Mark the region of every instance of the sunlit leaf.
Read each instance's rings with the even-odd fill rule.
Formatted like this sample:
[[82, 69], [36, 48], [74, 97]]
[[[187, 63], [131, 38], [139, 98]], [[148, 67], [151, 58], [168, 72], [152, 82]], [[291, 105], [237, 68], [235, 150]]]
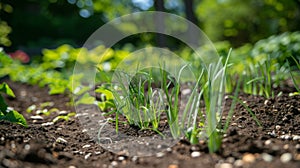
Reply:
[[26, 120], [21, 114], [14, 110], [9, 111], [6, 115], [0, 115], [0, 120], [3, 120], [10, 121], [10, 122], [19, 124], [25, 127], [28, 127]]
[[13, 92], [9, 86], [5, 83], [1, 83], [3, 84], [0, 84], [0, 92], [4, 93], [12, 97], [16, 97], [15, 96]]

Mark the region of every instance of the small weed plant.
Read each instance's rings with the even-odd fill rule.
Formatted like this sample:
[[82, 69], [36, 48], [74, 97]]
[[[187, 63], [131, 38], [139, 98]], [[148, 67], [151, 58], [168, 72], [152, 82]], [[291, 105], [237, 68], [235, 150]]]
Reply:
[[[295, 67], [296, 71], [294, 74], [293, 72], [289, 62], [286, 63], [288, 63], [289, 71], [291, 78], [293, 82], [293, 84], [296, 90], [296, 92], [290, 94], [291, 96], [296, 95], [300, 95], [300, 91], [299, 82], [297, 78], [298, 76], [299, 78], [300, 66], [300, 60], [298, 61], [295, 57], [291, 56], [294, 62], [295, 62]], [[299, 75], [294, 75], [297, 74]]]
[[12, 97], [16, 97], [15, 96], [13, 92], [9, 86], [5, 83], [4, 83], [0, 84], [0, 121], [1, 120], [5, 120], [14, 123], [19, 124], [23, 126], [28, 127], [26, 120], [23, 116], [23, 115], [19, 113], [13, 109], [9, 107], [8, 106], [3, 97], [1, 94], [5, 94]]

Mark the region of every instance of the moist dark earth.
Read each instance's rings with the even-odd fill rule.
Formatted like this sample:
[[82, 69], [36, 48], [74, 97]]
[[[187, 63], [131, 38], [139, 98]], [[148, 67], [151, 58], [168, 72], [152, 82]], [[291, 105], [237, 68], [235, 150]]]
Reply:
[[[277, 168], [281, 167], [296, 168], [300, 168], [300, 96], [291, 96], [287, 95], [294, 90], [288, 87], [276, 88], [277, 92], [282, 91], [281, 96], [273, 98], [267, 99], [263, 97], [244, 94], [240, 94], [239, 98], [254, 112], [263, 127], [259, 127], [243, 105], [237, 104], [230, 126], [223, 139], [220, 151], [214, 154], [209, 154], [207, 146], [204, 141], [200, 141], [198, 145], [191, 145], [187, 140], [183, 139], [170, 148], [153, 156], [147, 157], [128, 157], [121, 153], [113, 153], [104, 149], [95, 142], [86, 132], [79, 121], [78, 116], [73, 116], [67, 121], [63, 120], [59, 120], [52, 125], [47, 123], [51, 122], [57, 115], [64, 115], [71, 112], [76, 112], [72, 106], [67, 105], [70, 100], [67, 95], [56, 95], [48, 96], [48, 88], [41, 88], [20, 83], [12, 82], [8, 79], [2, 80], [9, 84], [16, 95], [16, 98], [6, 98], [7, 103], [16, 110], [23, 114], [27, 120], [29, 127], [25, 128], [19, 125], [8, 123], [10, 122], [0, 121], [0, 167], [6, 167], [13, 168], [17, 167], [24, 168], [36, 167], [40, 168], [47, 167], [69, 168], [100, 167], [106, 168], [113, 167], [127, 167], [133, 168], [137, 167], [178, 168], [197, 167], [210, 168], [251, 167], [255, 168], [266, 167], [273, 167]], [[34, 104], [38, 106], [45, 102], [53, 102], [50, 108], [57, 108], [60, 112], [54, 112], [49, 115], [39, 115], [43, 118], [32, 118], [33, 114], [26, 112], [27, 108]], [[231, 98], [226, 98], [222, 121], [224, 123], [231, 104]]]

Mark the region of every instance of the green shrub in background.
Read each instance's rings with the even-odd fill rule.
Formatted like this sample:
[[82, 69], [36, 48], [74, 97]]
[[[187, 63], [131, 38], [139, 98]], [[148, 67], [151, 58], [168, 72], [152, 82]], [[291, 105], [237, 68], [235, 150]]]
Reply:
[[259, 40], [275, 34], [282, 33], [288, 31], [295, 31], [299, 30], [300, 17], [299, 16], [299, 0], [288, 0], [290, 1], [282, 0], [200, 0], [202, 1], [197, 1], [195, 11], [201, 22], [201, 27], [206, 33], [212, 41], [228, 40], [235, 46], [240, 46], [244, 43], [254, 43]]
[[[299, 61], [300, 57], [300, 32], [286, 32], [282, 34], [270, 36], [269, 38], [263, 39], [259, 41], [253, 45], [249, 44], [242, 46], [233, 50], [229, 63], [227, 82], [227, 91], [231, 92], [234, 84], [232, 81], [236, 81], [237, 77], [244, 76], [244, 80], [242, 83], [243, 91], [247, 93], [254, 94], [264, 95], [268, 97], [272, 95], [270, 87], [277, 87], [289, 78], [289, 67], [286, 61], [290, 62], [292, 71], [296, 66], [296, 65], [292, 57]], [[231, 45], [227, 42], [220, 42], [215, 45], [220, 55], [224, 56], [228, 50]], [[270, 90], [267, 93], [266, 90]]]
[[269, 55], [272, 60], [274, 59], [281, 65], [287, 64], [286, 63], [287, 58], [290, 62], [293, 62], [291, 56], [295, 57], [296, 59], [300, 59], [300, 32], [291, 32], [293, 33], [288, 32], [282, 33], [284, 34], [270, 36], [269, 38], [260, 40], [254, 45], [252, 50], [251, 50], [250, 54], [253, 58], [257, 57], [261, 57], [265, 58]]

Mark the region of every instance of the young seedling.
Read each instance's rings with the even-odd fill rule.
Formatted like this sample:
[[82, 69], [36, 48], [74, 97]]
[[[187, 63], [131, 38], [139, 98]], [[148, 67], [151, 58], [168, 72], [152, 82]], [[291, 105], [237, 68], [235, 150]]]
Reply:
[[116, 129], [118, 126], [118, 120], [119, 114], [123, 114], [131, 126], [132, 125], [139, 127], [141, 129], [149, 129], [154, 131], [160, 134], [158, 129], [161, 115], [164, 111], [163, 95], [161, 89], [153, 89], [151, 85], [155, 83], [153, 80], [152, 69], [150, 69], [149, 72], [143, 71], [138, 71], [133, 77], [127, 73], [118, 71], [119, 72], [115, 72], [116, 78], [121, 81], [118, 81], [118, 85], [111, 89], [115, 102], [117, 108], [116, 117]]
[[[167, 108], [166, 113], [169, 127], [173, 138], [177, 139], [181, 135], [183, 127], [184, 122], [183, 122], [179, 120], [180, 100], [179, 101], [180, 93], [180, 83], [181, 75], [183, 71], [188, 65], [187, 63], [185, 66], [181, 67], [177, 75], [179, 75], [175, 78], [169, 75], [164, 69], [165, 68], [160, 68], [160, 76], [162, 77], [161, 86], [165, 96], [166, 96]], [[169, 86], [174, 85], [171, 87]]]
[[28, 127], [26, 120], [23, 116], [22, 114], [21, 114], [9, 107], [8, 106], [1, 94], [2, 93], [3, 93], [9, 96], [14, 97], [15, 97], [14, 93], [13, 92], [9, 86], [5, 83], [1, 83], [3, 84], [0, 84], [0, 120], [4, 120], [19, 124], [25, 127]]
[[268, 56], [266, 60], [261, 63], [260, 62], [254, 63], [256, 64], [250, 63], [248, 68], [247, 66], [244, 74], [246, 83], [245, 82], [243, 88], [246, 93], [250, 93], [254, 95], [263, 95], [267, 98], [272, 97], [274, 97], [274, 93], [272, 89], [272, 85], [273, 83], [271, 73], [272, 75], [272, 66], [270, 56]]
[[[220, 146], [221, 142], [221, 138], [220, 133], [216, 131], [218, 123], [218, 118], [220, 118], [222, 107], [223, 94], [225, 91], [225, 82], [226, 70], [228, 66], [228, 62], [231, 51], [230, 49], [225, 64], [223, 68], [221, 58], [216, 65], [211, 64], [206, 71], [202, 70], [188, 102], [186, 108], [184, 112], [184, 120], [187, 114], [189, 115], [187, 123], [188, 129], [185, 134], [192, 144], [196, 144], [200, 141], [198, 139], [204, 131], [208, 139], [208, 147], [210, 152], [214, 152], [218, 150]], [[200, 101], [203, 97], [205, 107], [203, 112], [201, 112], [200, 107]], [[203, 116], [207, 117], [206, 122]], [[191, 110], [188, 114], [186, 110]]]
[[[295, 88], [295, 89], [298, 91], [289, 95], [291, 96], [296, 95], [300, 95], [300, 90], [299, 85], [296, 80], [295, 75], [292, 74], [294, 73], [292, 73], [290, 65], [288, 61], [287, 62], [288, 66], [290, 75], [293, 82], [293, 84]], [[296, 67], [298, 70], [299, 72], [300, 70], [300, 64], [296, 59], [295, 57], [291, 56], [295, 63], [296, 63]]]

